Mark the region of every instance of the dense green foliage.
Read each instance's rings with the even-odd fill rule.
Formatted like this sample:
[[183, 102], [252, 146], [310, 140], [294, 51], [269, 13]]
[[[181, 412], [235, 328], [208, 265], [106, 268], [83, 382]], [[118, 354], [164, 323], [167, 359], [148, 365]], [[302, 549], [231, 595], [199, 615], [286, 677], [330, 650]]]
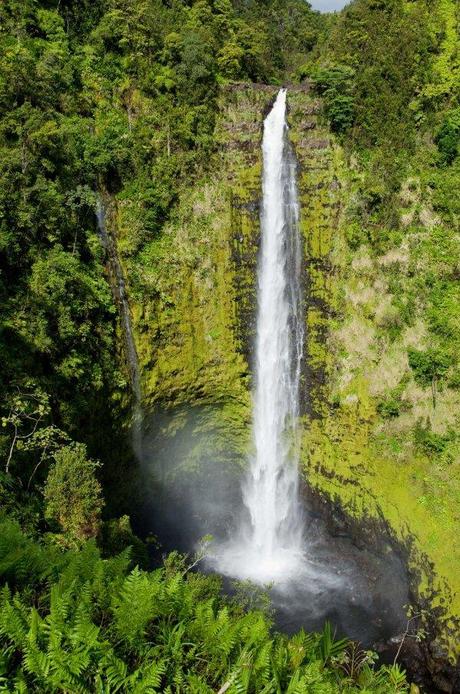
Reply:
[[47, 519], [56, 521], [62, 529], [64, 540], [71, 545], [77, 546], [85, 540], [98, 534], [102, 506], [101, 487], [95, 476], [98, 464], [87, 459], [86, 448], [82, 443], [63, 447], [54, 454], [54, 463], [49, 470], [44, 489], [45, 515]]
[[[326, 489], [329, 472], [335, 481], [327, 489], [353, 512], [362, 504], [365, 516], [376, 498], [378, 508], [403, 538], [412, 533], [435, 566], [435, 577], [428, 572], [421, 591], [429, 596], [432, 580], [441, 594], [444, 624], [450, 623], [442, 635], [447, 653], [458, 663], [459, 574], [458, 505], [460, 487], [459, 292], [460, 172], [458, 111], [460, 103], [460, 56], [459, 5], [455, 0], [354, 0], [336, 19], [318, 55], [317, 65], [310, 59], [298, 76], [317, 76], [317, 92], [323, 95], [324, 117], [337, 132], [343, 155], [342, 171], [343, 239], [335, 243], [332, 256], [339, 278], [333, 277], [332, 310], [339, 319], [330, 321], [332, 361], [329, 372], [334, 410], [328, 416], [329, 439], [315, 459], [325, 466], [318, 486]], [[346, 488], [349, 483], [365, 489], [355, 494]], [[345, 125], [338, 128], [334, 118], [338, 111]], [[340, 435], [344, 443], [337, 454], [334, 449]]]
[[320, 93], [324, 94], [326, 114], [335, 130], [346, 133], [345, 145], [362, 153], [368, 180], [364, 194], [369, 220], [389, 225], [396, 225], [396, 196], [407, 172], [410, 157], [414, 155], [424, 135], [434, 137], [441, 157], [433, 157], [433, 164], [450, 165], [456, 160], [459, 145], [458, 106], [460, 87], [458, 80], [458, 6], [450, 0], [425, 1], [391, 0], [382, 3], [369, 0], [355, 0], [338, 17], [323, 45], [318, 66], [310, 64], [306, 71], [316, 77]]
[[405, 678], [397, 666], [373, 670], [373, 655], [348, 648], [347, 641], [335, 641], [327, 624], [322, 634], [300, 633], [290, 638], [270, 633], [270, 620], [261, 609], [243, 610], [240, 599], [229, 601], [221, 598], [219, 580], [191, 572], [184, 558], [171, 554], [163, 568], [150, 573], [130, 567], [129, 551], [103, 561], [92, 541], [81, 551], [61, 554], [54, 549], [35, 544], [22, 535], [17, 525], [3, 521], [0, 525], [0, 576], [9, 583], [0, 593], [0, 642], [3, 652], [0, 667], [0, 692], [72, 692], [108, 694], [118, 692], [211, 693], [223, 686], [230, 694], [283, 692], [293, 694], [372, 691], [383, 694], [406, 691]]
[[170, 558], [164, 568], [152, 573], [130, 568], [128, 545], [145, 562], [145, 548], [132, 533], [128, 518], [101, 520], [103, 504], [98, 464], [89, 457], [95, 454], [114, 470], [119, 460], [111, 460], [109, 441], [125, 416], [127, 376], [117, 348], [117, 316], [97, 232], [95, 209], [99, 197], [116, 195], [130, 229], [128, 254], [138, 253], [160, 231], [175, 204], [183, 181], [205, 167], [212, 147], [219, 86], [227, 80], [276, 81], [303, 59], [315, 42], [322, 22], [301, 0], [267, 3], [197, 2], [193, 4], [113, 0], [105, 2], [42, 2], [9, 0], [0, 7], [0, 199], [2, 415], [3, 435], [0, 442], [6, 463], [0, 479], [2, 510], [16, 520], [1, 522], [0, 571], [2, 582], [0, 632], [1, 647], [0, 690], [20, 692], [211, 692], [226, 684], [227, 692], [320, 692], [353, 691], [372, 686], [374, 691], [387, 692], [405, 689], [405, 678], [397, 667], [374, 672], [372, 655], [362, 654], [357, 669], [343, 642], [334, 642], [329, 626], [322, 635], [299, 634], [291, 640], [270, 633], [270, 620], [260, 611], [244, 611], [238, 602], [224, 602], [218, 581], [192, 573], [181, 558]]
[[392, 247], [407, 244], [410, 249], [410, 277], [404, 280], [397, 267], [387, 267], [387, 279], [394, 298], [395, 314], [385, 327], [391, 340], [400, 335], [405, 325], [412, 325], [421, 303], [429, 335], [425, 350], [409, 349], [408, 358], [417, 382], [427, 386], [440, 379], [454, 387], [458, 380], [459, 333], [456, 307], [459, 299], [457, 283], [459, 206], [452, 193], [459, 183], [460, 106], [458, 10], [455, 2], [440, 0], [435, 2], [396, 0], [385, 2], [356, 0], [337, 19], [320, 57], [320, 67], [315, 71], [318, 91], [323, 95], [326, 115], [334, 129], [340, 132], [348, 153], [359, 157], [360, 177], [355, 179], [357, 198], [353, 209], [348, 209], [349, 245], [355, 251], [369, 243], [373, 256], [383, 255]]
[[[270, 80], [282, 77], [287, 66], [312, 48], [322, 22], [302, 0], [233, 5], [227, 0], [195, 3], [150, 1], [44, 2], [9, 0], [0, 7], [0, 260], [2, 408], [8, 418], [12, 401], [18, 394], [32, 400], [38, 391], [47, 397], [48, 413], [40, 419], [39, 428], [54, 426], [87, 443], [91, 454], [106, 459], [108, 441], [116, 435], [126, 402], [126, 373], [117, 355], [116, 312], [103, 268], [104, 256], [97, 237], [95, 211], [97, 194], [117, 193], [124, 223], [130, 227], [129, 253], [135, 253], [163, 227], [184, 181], [205, 165], [214, 146], [213, 136], [219, 86], [226, 79]], [[18, 447], [9, 467], [13, 473], [31, 474], [45, 447], [38, 448], [33, 456], [30, 447], [25, 457]], [[27, 422], [19, 422], [18, 436], [28, 436]], [[0, 446], [7, 452], [11, 441], [7, 435], [0, 440]], [[38, 476], [43, 476], [47, 464], [39, 467]]]
[[[131, 295], [144, 292], [144, 272], [163, 260], [162, 233], [171, 218], [181, 226], [180, 192], [211, 171], [221, 88], [235, 81], [274, 83], [313, 76], [330, 127], [344, 147], [350, 166], [350, 201], [345, 214], [347, 253], [379, 268], [372, 280], [390, 299], [382, 313], [363, 302], [363, 314], [374, 321], [378, 344], [401, 350], [407, 369], [398, 382], [374, 400], [384, 426], [377, 444], [395, 448], [392, 426], [403, 420], [410, 454], [429, 461], [421, 505], [434, 501], [448, 471], [452, 482], [458, 478], [459, 438], [454, 417], [435, 429], [440, 392], [455, 400], [460, 384], [459, 266], [460, 110], [458, 9], [454, 0], [354, 0], [337, 19], [324, 19], [301, 0], [196, 0], [4, 0], [0, 6], [0, 411], [2, 417], [0, 499], [5, 517], [0, 529], [1, 618], [0, 690], [58, 692], [212, 692], [228, 684], [227, 692], [392, 692], [406, 690], [405, 676], [396, 668], [372, 669], [373, 656], [355, 651], [359, 647], [334, 642], [327, 626], [322, 635], [299, 634], [291, 639], [271, 634], [269, 617], [260, 610], [244, 611], [240, 603], [220, 598], [218, 581], [190, 572], [182, 558], [174, 557], [152, 574], [130, 565], [128, 544], [140, 563], [147, 557], [144, 545], [132, 533], [128, 517], [111, 518], [111, 492], [106, 484], [107, 514], [101, 489], [131, 458], [125, 435], [129, 409], [128, 371], [122, 354], [119, 317], [97, 229], [96, 205], [109, 197], [118, 222], [120, 254], [130, 270]], [[200, 262], [199, 219], [188, 242], [191, 266]], [[167, 316], [152, 339], [168, 342]], [[421, 325], [419, 341], [403, 341], [404, 333]], [[430, 416], [417, 416], [422, 398], [430, 400]], [[443, 498], [435, 510], [450, 511], [450, 501]], [[404, 260], [385, 261], [395, 249]], [[159, 295], [163, 289], [151, 282], [148, 291]]]
[[352, 68], [346, 66], [337, 65], [315, 71], [315, 82], [317, 90], [322, 95], [325, 110], [325, 114], [329, 121], [333, 131], [338, 132], [345, 132], [350, 128], [353, 123], [355, 114], [354, 98], [352, 93], [354, 72]]

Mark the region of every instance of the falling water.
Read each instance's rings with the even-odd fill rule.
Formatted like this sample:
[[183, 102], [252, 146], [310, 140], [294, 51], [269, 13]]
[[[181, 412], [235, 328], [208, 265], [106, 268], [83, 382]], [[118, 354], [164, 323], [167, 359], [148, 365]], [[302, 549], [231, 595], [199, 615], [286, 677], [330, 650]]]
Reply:
[[[323, 518], [305, 509], [305, 522], [302, 516], [298, 490], [299, 430], [299, 389], [305, 324], [300, 280], [302, 259], [295, 159], [289, 143], [286, 121], [286, 92], [282, 90], [264, 124], [263, 151], [263, 197], [261, 213], [261, 247], [259, 256], [257, 334], [254, 358], [253, 426], [253, 452], [242, 488], [242, 509], [228, 479], [220, 472], [217, 485], [209, 431], [199, 423], [192, 425], [193, 439], [185, 427], [170, 447], [159, 435], [160, 445], [152, 449], [152, 465], [158, 465], [158, 450], [162, 456], [164, 469], [171, 470], [171, 461], [190, 460], [180, 451], [201, 439], [207, 448], [206, 463], [211, 466], [195, 488], [188, 467], [184, 466], [183, 480], [170, 497], [165, 496], [167, 524], [180, 529], [179, 537], [185, 540], [185, 546], [202, 528], [204, 534], [215, 529], [216, 540], [212, 543], [207, 561], [209, 568], [230, 578], [247, 579], [260, 584], [271, 584], [269, 595], [277, 626], [283, 631], [292, 632], [302, 628], [312, 631], [321, 629], [327, 619], [335, 625], [339, 633], [361, 641], [370, 646], [404, 631], [406, 621], [404, 605], [409, 603], [408, 580], [403, 560], [388, 548], [388, 542], [382, 537], [381, 551], [358, 549], [351, 537], [331, 535]], [[228, 539], [220, 540], [229, 517], [229, 509], [234, 511], [236, 521]], [[223, 586], [234, 587], [226, 580]]]
[[[299, 430], [299, 387], [301, 371], [304, 322], [301, 282], [302, 249], [300, 237], [295, 158], [289, 142], [286, 120], [286, 92], [282, 90], [264, 124], [263, 151], [263, 197], [261, 211], [261, 245], [258, 270], [257, 336], [254, 357], [253, 428], [253, 452], [242, 488], [243, 506], [242, 513], [230, 480], [215, 463], [214, 452], [221, 457], [222, 430], [218, 430], [215, 450], [207, 412], [180, 410], [168, 412], [153, 425], [142, 446], [142, 463], [154, 474], [155, 484], [144, 514], [148, 524], [156, 513], [155, 525], [147, 525], [169, 549], [178, 546], [187, 552], [202, 530], [221, 536], [232, 504], [238, 518], [230, 538], [212, 550], [209, 567], [227, 576], [264, 584], [273, 583], [269, 593], [277, 628], [290, 633], [302, 627], [310, 631], [320, 630], [327, 619], [337, 627], [338, 633], [360, 641], [367, 647], [384, 647], [387, 639], [403, 632], [407, 621], [405, 608], [410, 601], [409, 582], [403, 558], [391, 549], [384, 534], [380, 545], [359, 549], [351, 537], [329, 533], [327, 520], [307, 512], [308, 531], [305, 535], [298, 486]], [[108, 256], [112, 283], [119, 307], [135, 405], [134, 436], [141, 442], [141, 389], [138, 364], [123, 270], [118, 255], [115, 235], [107, 227], [102, 198], [97, 207], [100, 237]], [[190, 464], [205, 445], [206, 453], [200, 460], [200, 475], [190, 475]], [[159, 482], [165, 486], [159, 496]]]
[[139, 365], [132, 327], [130, 310], [124, 276], [114, 239], [107, 228], [105, 210], [102, 201], [99, 196], [97, 199], [96, 212], [99, 233], [102, 245], [107, 254], [110, 265], [110, 269], [115, 287], [115, 291], [119, 306], [121, 320], [125, 346], [125, 350], [134, 400], [132, 433], [133, 437], [133, 446], [135, 454], [140, 458], [142, 450], [142, 412], [141, 401], [142, 397]]
[[243, 487], [243, 498], [246, 512], [236, 537], [220, 551], [216, 563], [224, 573], [263, 582], [289, 577], [302, 561], [303, 522], [298, 495], [298, 439], [299, 391], [303, 338], [303, 318], [301, 308], [301, 248], [295, 159], [287, 136], [286, 109], [286, 91], [281, 89], [271, 111], [264, 122], [263, 150], [263, 202], [261, 214], [261, 248], [258, 270], [258, 303], [253, 426], [254, 452]]

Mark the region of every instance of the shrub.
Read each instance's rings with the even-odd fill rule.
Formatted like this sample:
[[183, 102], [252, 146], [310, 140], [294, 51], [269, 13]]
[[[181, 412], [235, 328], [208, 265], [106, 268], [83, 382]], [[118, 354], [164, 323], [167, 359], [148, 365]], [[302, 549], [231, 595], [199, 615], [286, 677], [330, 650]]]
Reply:
[[443, 163], [447, 164], [451, 164], [458, 155], [460, 150], [460, 109], [456, 109], [449, 112], [435, 138]]
[[450, 365], [450, 361], [449, 357], [446, 353], [436, 349], [429, 349], [425, 351], [421, 351], [413, 349], [408, 349], [409, 364], [414, 374], [414, 378], [418, 384], [424, 387], [428, 387], [436, 380], [445, 375]]
[[86, 540], [97, 535], [100, 525], [100, 515], [103, 504], [101, 492], [101, 486], [96, 477], [96, 471], [99, 464], [87, 458], [86, 446], [78, 443], [65, 446], [54, 454], [54, 463], [49, 472], [44, 491], [45, 501], [45, 518], [57, 522], [63, 531], [63, 536], [59, 539], [65, 546], [78, 547]]
[[182, 556], [172, 555], [165, 566], [152, 572], [130, 569], [127, 551], [109, 560], [102, 560], [94, 542], [90, 541], [79, 551], [70, 550], [63, 554], [27, 540], [16, 525], [0, 520], [0, 565], [6, 553], [9, 558], [7, 578], [14, 582], [14, 567], [21, 571], [27, 549], [37, 572], [47, 569], [49, 584], [38, 599], [28, 589], [13, 595], [8, 585], [0, 589], [0, 647], [3, 653], [0, 688], [4, 691], [77, 692], [119, 692], [125, 694], [164, 692], [209, 692], [226, 691], [230, 694], [282, 691], [291, 694], [306, 692], [333, 694], [345, 691], [357, 691], [391, 694], [408, 689], [404, 673], [398, 667], [373, 669], [374, 657], [366, 657], [365, 668], [358, 673], [355, 666], [356, 682], [349, 688], [350, 674], [342, 668], [348, 641], [336, 639], [328, 623], [320, 634], [300, 632], [291, 638], [272, 632], [268, 617], [260, 610], [245, 611], [237, 603], [222, 596], [220, 582], [214, 577], [191, 572], [190, 565]]
[[344, 132], [352, 126], [354, 118], [354, 101], [352, 93], [354, 70], [347, 66], [343, 65], [337, 65], [331, 67], [319, 70], [315, 75], [318, 92], [323, 96], [326, 116], [330, 122], [332, 130], [339, 133]]

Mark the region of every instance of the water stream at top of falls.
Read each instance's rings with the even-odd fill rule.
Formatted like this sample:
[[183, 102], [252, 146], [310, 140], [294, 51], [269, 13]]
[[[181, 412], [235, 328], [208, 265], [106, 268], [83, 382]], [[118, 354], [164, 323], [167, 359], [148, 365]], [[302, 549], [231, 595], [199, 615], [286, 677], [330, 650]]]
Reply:
[[263, 147], [263, 173], [261, 221], [261, 247], [258, 266], [258, 303], [255, 354], [255, 385], [253, 395], [253, 432], [254, 450], [243, 486], [243, 498], [246, 511], [234, 538], [218, 552], [217, 565], [223, 573], [262, 582], [285, 578], [294, 572], [302, 561], [303, 523], [298, 488], [299, 433], [298, 429], [300, 377], [304, 335], [304, 318], [302, 314], [301, 269], [301, 244], [299, 226], [299, 208], [296, 181], [296, 163], [288, 137], [286, 117], [286, 90], [282, 89], [264, 122]]

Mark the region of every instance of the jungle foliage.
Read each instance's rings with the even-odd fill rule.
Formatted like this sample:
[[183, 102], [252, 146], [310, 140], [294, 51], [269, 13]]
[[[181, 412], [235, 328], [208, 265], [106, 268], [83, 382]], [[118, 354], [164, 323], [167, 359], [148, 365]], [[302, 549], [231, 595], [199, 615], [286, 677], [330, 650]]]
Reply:
[[[229, 0], [163, 3], [159, 0], [97, 0], [93, 2], [8, 0], [0, 6], [0, 242], [1, 365], [2, 408], [6, 421], [0, 447], [8, 458], [13, 428], [16, 433], [14, 454], [9, 457], [8, 472], [27, 478], [44, 455], [36, 474], [41, 481], [50, 459], [50, 446], [37, 445], [43, 429], [56, 428], [75, 440], [84, 440], [92, 456], [107, 458], [108, 442], [119, 439], [128, 404], [126, 372], [118, 349], [116, 311], [104, 267], [105, 257], [98, 238], [95, 211], [98, 195], [107, 191], [117, 195], [131, 230], [128, 253], [134, 253], [163, 228], [183, 184], [206, 166], [214, 146], [213, 135], [220, 85], [227, 80], [269, 81], [279, 79], [297, 54], [304, 55], [315, 43], [322, 21], [302, 0], [233, 4]], [[17, 398], [33, 403], [44, 396], [47, 412], [41, 413], [35, 431], [31, 432], [30, 412], [14, 413]]]
[[[350, 393], [371, 410], [371, 459], [379, 473], [369, 484], [370, 492], [400, 514], [407, 512], [409, 527], [420, 539], [453, 590], [448, 600], [456, 601], [458, 553], [444, 550], [458, 534], [458, 504], [460, 485], [459, 408], [460, 362], [459, 285], [460, 233], [459, 176], [460, 172], [458, 112], [460, 104], [460, 54], [459, 5], [453, 0], [388, 0], [355, 0], [336, 18], [316, 60], [305, 64], [301, 76], [317, 76], [317, 91], [323, 96], [324, 116], [338, 135], [346, 163], [342, 198], [345, 242], [335, 256], [342, 277], [339, 325], [334, 359], [342, 363], [340, 375], [335, 381], [345, 407]], [[367, 415], [357, 414], [350, 428], [361, 425]], [[386, 461], [388, 477], [382, 484], [381, 459]], [[390, 477], [400, 480], [402, 493], [391, 486]], [[356, 447], [368, 452], [367, 442]], [[458, 614], [458, 604], [448, 609]], [[453, 646], [453, 661], [459, 657]]]
[[176, 554], [170, 555], [161, 569], [149, 573], [131, 565], [129, 550], [103, 561], [94, 542], [88, 542], [80, 552], [68, 551], [64, 554], [52, 546], [34, 543], [23, 535], [17, 524], [3, 520], [0, 524], [0, 577], [7, 583], [0, 593], [0, 691], [18, 692], [141, 693], [211, 693], [223, 688], [231, 694], [284, 692], [289, 694], [373, 691], [383, 694], [407, 691], [406, 679], [398, 666], [373, 667], [374, 654], [350, 648], [345, 640], [336, 640], [328, 623], [321, 634], [299, 633], [291, 638], [271, 633], [269, 615], [260, 609], [244, 610], [238, 600], [222, 599], [219, 579], [190, 571], [186, 558]]
[[354, 251], [369, 244], [373, 257], [383, 256], [389, 249], [406, 244], [409, 248], [409, 276], [405, 280], [397, 267], [387, 269], [387, 280], [394, 299], [395, 314], [386, 327], [392, 341], [407, 324], [411, 325], [421, 304], [429, 335], [425, 350], [409, 349], [408, 358], [416, 381], [426, 387], [438, 380], [454, 386], [458, 379], [459, 332], [455, 306], [459, 304], [457, 280], [460, 208], [452, 192], [459, 183], [460, 106], [458, 6], [449, 0], [425, 1], [391, 0], [387, 2], [355, 0], [339, 16], [323, 46], [318, 63], [313, 71], [318, 91], [323, 97], [325, 114], [334, 130], [338, 132], [349, 155], [358, 156], [360, 173], [356, 177], [356, 203], [348, 210], [349, 244]]

